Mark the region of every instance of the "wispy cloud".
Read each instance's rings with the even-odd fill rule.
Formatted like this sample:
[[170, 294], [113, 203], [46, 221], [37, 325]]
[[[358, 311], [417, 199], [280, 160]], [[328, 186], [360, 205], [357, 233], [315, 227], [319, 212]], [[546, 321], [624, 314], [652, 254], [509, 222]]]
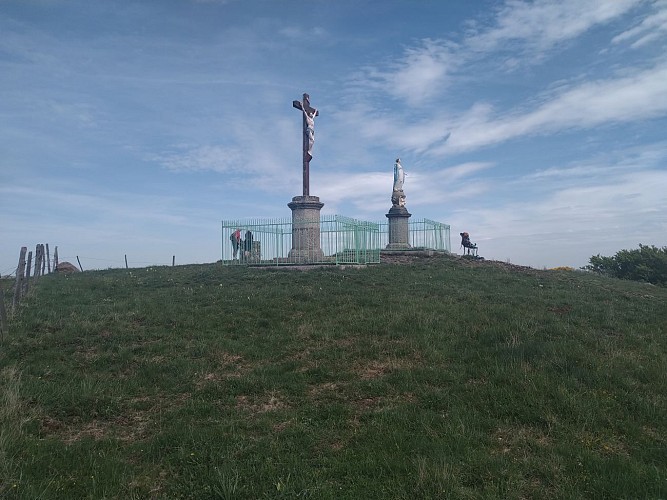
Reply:
[[569, 128], [586, 128], [604, 124], [648, 119], [665, 115], [667, 111], [667, 64], [661, 63], [653, 68], [628, 76], [589, 82], [563, 89], [556, 95], [537, 106], [534, 110], [525, 112], [518, 111], [501, 113], [494, 117], [493, 109], [489, 106], [481, 105], [476, 106], [459, 118], [458, 123], [452, 126], [451, 136], [445, 146], [436, 150], [435, 153], [444, 153], [446, 149], [457, 151], [464, 151], [501, 142], [521, 136], [537, 135]]
[[611, 41], [616, 44], [632, 40], [631, 47], [638, 48], [658, 39], [664, 38], [667, 33], [667, 1], [661, 0], [653, 3], [654, 12], [643, 19], [640, 23], [616, 36]]
[[419, 46], [406, 48], [402, 58], [391, 64], [387, 70], [372, 69], [367, 76], [381, 89], [389, 95], [404, 101], [411, 106], [416, 106], [424, 103], [443, 90], [450, 72], [457, 64], [456, 58], [453, 53], [454, 45], [448, 42], [426, 39]]
[[490, 52], [505, 47], [508, 42], [518, 42], [524, 50], [541, 51], [548, 50], [560, 43], [575, 38], [595, 26], [609, 22], [640, 4], [642, 0], [591, 0], [587, 1], [575, 0], [566, 0], [555, 2], [548, 0], [539, 0], [532, 2], [512, 0], [501, 5], [489, 27], [475, 22], [467, 35], [466, 46], [475, 51], [482, 52]]
[[[453, 227], [463, 227], [480, 240], [483, 255], [501, 260], [507, 259], [532, 265], [585, 265], [589, 256], [599, 253], [612, 255], [621, 248], [634, 248], [639, 243], [661, 243], [655, 240], [655, 234], [667, 234], [667, 200], [663, 193], [667, 180], [667, 172], [663, 168], [667, 150], [664, 141], [637, 148], [610, 150], [602, 156], [521, 176], [512, 181], [515, 190], [524, 193], [542, 193], [539, 197], [519, 197], [491, 209], [480, 207], [472, 214], [468, 211], [454, 212], [449, 219]], [[554, 249], [544, 254], [545, 244]]]
[[[414, 171], [407, 164], [405, 189], [409, 206], [421, 206], [442, 203], [445, 199], [449, 202], [479, 196], [489, 188], [488, 182], [477, 177], [478, 174], [493, 167], [489, 162], [469, 162], [462, 164], [429, 170], [428, 172]], [[351, 203], [358, 213], [371, 218], [376, 218], [372, 214], [388, 209], [391, 205], [392, 174], [389, 170], [385, 172], [367, 172], [354, 174], [344, 173], [322, 175], [317, 190], [322, 199], [336, 207], [345, 202]]]
[[[532, 2], [513, 0], [505, 3], [496, 11], [489, 23], [476, 22], [471, 24], [465, 36], [459, 41], [448, 39], [425, 39], [411, 47], [405, 48], [403, 54], [385, 69], [378, 66], [368, 67], [362, 74], [355, 77], [356, 83], [381, 91], [412, 106], [426, 105], [431, 98], [443, 92], [449, 85], [449, 80], [456, 77], [456, 71], [466, 64], [511, 49], [523, 53], [523, 61], [539, 60], [543, 53], [563, 42], [574, 39], [594, 27], [612, 21], [639, 4], [643, 0], [595, 0], [591, 1], [569, 0], [558, 2], [543, 0]], [[514, 56], [512, 60], [502, 59], [504, 68], [516, 67], [520, 61]]]

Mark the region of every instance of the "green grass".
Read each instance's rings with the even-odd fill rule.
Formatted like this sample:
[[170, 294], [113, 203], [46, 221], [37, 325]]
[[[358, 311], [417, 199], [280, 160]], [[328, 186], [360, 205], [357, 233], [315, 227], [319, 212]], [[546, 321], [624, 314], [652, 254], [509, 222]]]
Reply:
[[667, 289], [576, 272], [521, 269], [490, 262], [477, 263], [440, 257], [399, 265], [382, 264], [365, 268], [322, 268], [308, 271], [227, 267], [212, 265], [116, 270], [44, 277], [22, 304], [0, 349], [0, 498], [392, 498], [667, 498]]

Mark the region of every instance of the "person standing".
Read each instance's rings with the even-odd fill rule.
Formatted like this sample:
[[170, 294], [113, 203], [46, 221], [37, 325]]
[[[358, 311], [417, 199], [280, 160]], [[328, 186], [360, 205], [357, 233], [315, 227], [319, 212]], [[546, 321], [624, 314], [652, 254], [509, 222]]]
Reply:
[[241, 234], [240, 229], [237, 228], [231, 235], [230, 238], [232, 246], [233, 252], [233, 260], [237, 259], [237, 257], [241, 244]]

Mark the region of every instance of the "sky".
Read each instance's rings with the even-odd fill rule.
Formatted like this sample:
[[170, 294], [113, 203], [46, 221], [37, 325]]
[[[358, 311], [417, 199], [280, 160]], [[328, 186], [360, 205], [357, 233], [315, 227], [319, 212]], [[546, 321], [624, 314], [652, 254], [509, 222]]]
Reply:
[[461, 254], [459, 233], [466, 230], [484, 258], [540, 268], [585, 266], [592, 255], [608, 255], [643, 244], [667, 247], [667, 0], [353, 0], [105, 0], [0, 0], [0, 274], [14, 273], [21, 246], [57, 245], [61, 261], [79, 258], [85, 269], [123, 267], [126, 255], [130, 266], [182, 264], [215, 262], [222, 257], [221, 221], [244, 218], [291, 218], [287, 203], [302, 193], [302, 117], [291, 104], [306, 92], [317, 110], [309, 192], [325, 204], [322, 213], [382, 222], [391, 205], [394, 159], [400, 158], [405, 171], [406, 206], [414, 219], [430, 218], [450, 225], [452, 250]]

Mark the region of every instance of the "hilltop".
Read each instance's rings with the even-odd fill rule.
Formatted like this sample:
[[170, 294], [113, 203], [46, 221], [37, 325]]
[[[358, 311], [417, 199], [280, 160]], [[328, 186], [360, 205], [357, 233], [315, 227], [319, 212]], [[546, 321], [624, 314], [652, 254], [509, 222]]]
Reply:
[[472, 262], [440, 256], [392, 265], [299, 270], [223, 267], [218, 264], [102, 271], [44, 277], [22, 304], [0, 349], [1, 397], [0, 496], [18, 498], [475, 498], [667, 497], [667, 289], [579, 272], [534, 270], [495, 262]]

